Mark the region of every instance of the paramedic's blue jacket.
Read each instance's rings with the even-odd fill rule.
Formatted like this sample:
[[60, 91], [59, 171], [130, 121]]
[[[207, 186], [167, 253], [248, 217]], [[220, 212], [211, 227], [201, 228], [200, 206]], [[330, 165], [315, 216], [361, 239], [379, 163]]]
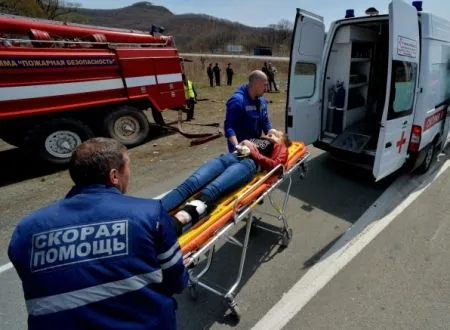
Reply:
[[[224, 124], [225, 135], [227, 139], [232, 136], [236, 136], [238, 142], [248, 139], [261, 137], [262, 133], [267, 134], [272, 127], [268, 116], [267, 103], [263, 95], [256, 100], [251, 99], [248, 93], [248, 85], [243, 85], [239, 87], [228, 101], [226, 107], [226, 116]], [[233, 146], [228, 140], [228, 146], [230, 153], [234, 150]]]
[[100, 185], [93, 185], [80, 188], [73, 188], [65, 198], [28, 216], [17, 226], [10, 243], [8, 254], [22, 281], [28, 314], [28, 329], [176, 329], [176, 302], [171, 295], [181, 292], [187, 286], [188, 274], [183, 264], [180, 248], [174, 231], [171, 226], [171, 220], [159, 201], [142, 199], [123, 195], [116, 188]]

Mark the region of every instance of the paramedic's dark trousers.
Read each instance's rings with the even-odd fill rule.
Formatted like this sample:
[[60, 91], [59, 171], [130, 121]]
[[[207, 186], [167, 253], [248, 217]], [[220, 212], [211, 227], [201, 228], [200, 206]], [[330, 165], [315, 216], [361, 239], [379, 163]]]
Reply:
[[253, 178], [256, 173], [256, 164], [252, 159], [248, 158], [242, 159], [238, 158], [233, 154], [224, 154], [205, 163], [187, 179], [181, 184], [163, 197], [161, 201], [166, 210], [170, 211], [174, 209], [201, 189], [202, 195], [207, 197], [207, 199], [213, 203], [222, 197], [247, 183]]
[[187, 108], [188, 106], [187, 113], [187, 120], [189, 121], [193, 119], [194, 119], [195, 102], [193, 98], [189, 98], [191, 99], [187, 100]]

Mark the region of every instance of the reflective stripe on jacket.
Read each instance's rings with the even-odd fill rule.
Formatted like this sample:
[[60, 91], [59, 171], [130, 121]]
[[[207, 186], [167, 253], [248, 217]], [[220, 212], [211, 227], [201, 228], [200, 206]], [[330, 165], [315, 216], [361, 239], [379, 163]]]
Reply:
[[193, 98], [195, 99], [195, 95], [192, 83], [189, 79], [187, 82], [187, 87], [185, 84], [184, 88], [185, 92], [185, 96], [186, 100]]
[[72, 188], [66, 198], [33, 213], [19, 223], [11, 239], [8, 254], [22, 281], [28, 314], [28, 329], [135, 329], [176, 329], [176, 303], [172, 296], [187, 287], [188, 274], [182, 262], [182, 254], [169, 216], [159, 201], [133, 197], [124, 195], [114, 187], [99, 185]]

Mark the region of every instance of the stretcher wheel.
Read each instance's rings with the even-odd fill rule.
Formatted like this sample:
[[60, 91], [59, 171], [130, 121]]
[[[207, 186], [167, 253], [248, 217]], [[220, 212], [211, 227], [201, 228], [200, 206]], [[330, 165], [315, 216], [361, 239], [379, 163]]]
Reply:
[[188, 292], [190, 297], [193, 301], [197, 301], [198, 298], [198, 294], [196, 285], [192, 284], [188, 285]]
[[306, 177], [308, 170], [307, 164], [305, 162], [301, 164], [302, 165], [298, 167], [298, 170], [300, 174], [300, 179], [304, 179]]
[[250, 233], [251, 236], [255, 235], [256, 231], [254, 230], [257, 229], [258, 224], [261, 222], [261, 218], [260, 218], [253, 216], [251, 217], [253, 217], [251, 227], [252, 225], [252, 231]]
[[231, 312], [231, 313], [236, 319], [239, 322], [241, 318], [241, 312], [239, 308], [237, 303], [233, 300], [232, 300], [228, 302], [228, 306]]
[[286, 230], [283, 232], [282, 243], [281, 245], [284, 247], [287, 247], [290, 243], [292, 239], [293, 233], [292, 228], [288, 228], [290, 229]]

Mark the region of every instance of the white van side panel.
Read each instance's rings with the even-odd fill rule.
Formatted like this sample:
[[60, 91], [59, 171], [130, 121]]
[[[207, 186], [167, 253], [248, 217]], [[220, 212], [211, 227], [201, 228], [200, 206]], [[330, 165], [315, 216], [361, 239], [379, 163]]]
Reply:
[[298, 9], [295, 25], [294, 38], [292, 45], [287, 106], [287, 132], [293, 140], [301, 140], [307, 145], [313, 143], [318, 139], [320, 134], [321, 110], [322, 67], [323, 51], [325, 40], [325, 26], [322, 17], [309, 12]]
[[426, 147], [441, 133], [446, 113], [446, 107], [445, 102], [449, 103], [450, 93], [450, 22], [430, 14], [426, 13], [421, 15], [422, 41], [422, 61], [420, 71], [419, 91], [414, 120], [414, 125], [422, 127], [422, 137], [420, 145], [420, 150]]
[[408, 3], [402, 0], [393, 0], [389, 6], [389, 60], [387, 88], [390, 92], [385, 102], [372, 174], [378, 181], [402, 167], [408, 156], [408, 140], [411, 135], [411, 130], [414, 119], [414, 112], [417, 100], [417, 86], [419, 82], [419, 72], [421, 49], [420, 34], [417, 10]]

